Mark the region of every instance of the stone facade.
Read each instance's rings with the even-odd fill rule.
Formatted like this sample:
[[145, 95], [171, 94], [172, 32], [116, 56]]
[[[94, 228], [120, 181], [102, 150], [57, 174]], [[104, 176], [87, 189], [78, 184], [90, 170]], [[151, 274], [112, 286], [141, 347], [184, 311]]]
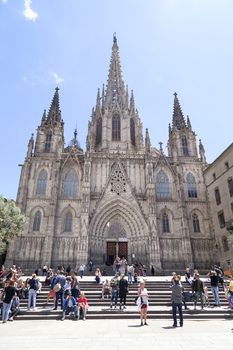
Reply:
[[18, 190], [17, 203], [27, 217], [23, 234], [10, 245], [7, 257], [7, 264], [15, 263], [25, 268], [31, 269], [46, 264], [55, 267], [61, 263], [77, 266], [91, 258], [96, 264], [112, 263], [115, 255], [125, 255], [131, 263], [137, 261], [149, 266], [153, 265], [157, 273], [161, 273], [172, 270], [183, 270], [188, 263], [193, 263], [201, 269], [208, 268], [213, 261], [214, 238], [210, 226], [210, 216], [206, 188], [203, 173], [206, 164], [204, 148], [200, 142], [198, 155], [195, 135], [189, 119], [184, 118], [177, 95], [174, 93], [174, 106], [172, 123], [169, 127], [168, 154], [166, 156], [160, 143], [160, 150], [152, 147], [147, 128], [144, 139], [142, 123], [135, 105], [133, 91], [129, 94], [122, 78], [117, 40], [114, 36], [107, 85], [102, 90], [102, 95], [98, 89], [96, 104], [89, 122], [85, 153], [79, 146], [76, 132], [69, 146], [64, 149], [64, 126], [59, 105], [59, 93], [57, 87], [48, 113], [44, 112], [40, 125], [37, 130], [35, 146], [33, 136], [29, 141], [27, 154], [22, 169]]
[[230, 222], [233, 222], [233, 142], [212, 164], [208, 166], [204, 173], [206, 183], [211, 207], [212, 226], [215, 234], [216, 240], [215, 252], [218, 260], [224, 269], [233, 268], [233, 249], [232, 244], [229, 238], [230, 233], [227, 229]]

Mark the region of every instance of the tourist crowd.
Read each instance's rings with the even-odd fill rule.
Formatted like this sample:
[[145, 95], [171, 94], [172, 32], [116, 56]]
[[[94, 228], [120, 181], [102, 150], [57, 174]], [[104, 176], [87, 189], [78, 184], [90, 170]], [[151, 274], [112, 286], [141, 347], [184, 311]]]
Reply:
[[[9, 271], [5, 271], [4, 266], [1, 267], [0, 274], [0, 301], [2, 322], [13, 321], [16, 316], [20, 313], [20, 300], [27, 299], [27, 311], [36, 310], [37, 295], [41, 293], [42, 288], [42, 284], [38, 275], [40, 273], [45, 279], [44, 283], [49, 287], [45, 308], [51, 299], [53, 300], [53, 310], [57, 310], [59, 306], [62, 311], [61, 320], [65, 320], [67, 314], [75, 320], [78, 320], [82, 318], [85, 322], [88, 309], [88, 301], [80, 286], [79, 279], [82, 279], [85, 273], [86, 265], [81, 265], [79, 269], [79, 278], [77, 273], [71, 269], [69, 264], [66, 269], [60, 265], [56, 271], [44, 265], [40, 272], [38, 268], [30, 278], [24, 278], [21, 269], [13, 265]], [[141, 325], [148, 325], [147, 320], [147, 311], [149, 304], [149, 296], [145, 283], [146, 271], [143, 265], [139, 263], [128, 265], [127, 261], [124, 257], [120, 258], [116, 257], [113, 264], [114, 276], [109, 278], [104, 277], [105, 274], [97, 267], [94, 273], [94, 280], [96, 284], [101, 284], [101, 299], [109, 298], [109, 307], [114, 310], [119, 306], [119, 310], [124, 310], [127, 306], [127, 297], [129, 290], [131, 284], [136, 283], [138, 287], [137, 295], [134, 300], [140, 313]], [[181, 276], [173, 272], [170, 284], [173, 321], [173, 327], [177, 327], [177, 309], [179, 316], [179, 325], [183, 327], [183, 313], [182, 308], [188, 309], [186, 302], [193, 302], [195, 311], [200, 300], [201, 311], [206, 307], [210, 307], [208, 287], [200, 277], [198, 270], [193, 270], [189, 267], [185, 272], [183, 282], [181, 280]], [[232, 276], [228, 286], [224, 281], [224, 274], [220, 266], [214, 265], [207, 275], [215, 303], [211, 307], [220, 307], [219, 284], [224, 291], [230, 307], [233, 310], [233, 278]], [[93, 262], [90, 260], [87, 267], [90, 273], [93, 271]]]

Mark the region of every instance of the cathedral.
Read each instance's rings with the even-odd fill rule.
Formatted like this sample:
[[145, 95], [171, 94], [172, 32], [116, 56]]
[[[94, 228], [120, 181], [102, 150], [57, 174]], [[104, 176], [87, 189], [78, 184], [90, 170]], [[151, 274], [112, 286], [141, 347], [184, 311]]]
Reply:
[[153, 265], [156, 273], [163, 274], [172, 270], [182, 270], [191, 263], [200, 269], [208, 269], [214, 259], [214, 238], [211, 226], [208, 197], [203, 174], [206, 164], [205, 151], [201, 141], [197, 147], [196, 136], [189, 119], [184, 117], [178, 98], [175, 92], [172, 119], [168, 129], [168, 152], [166, 156], [161, 143], [159, 149], [152, 146], [148, 129], [143, 132], [142, 123], [135, 105], [133, 90], [130, 94], [122, 78], [118, 44], [114, 35], [109, 70], [106, 87], [97, 91], [97, 97], [88, 126], [85, 151], [80, 147], [75, 130], [73, 139], [66, 148], [64, 144], [64, 126], [59, 103], [59, 89], [56, 88], [49, 111], [44, 111], [35, 139], [33, 134], [29, 141], [25, 161], [22, 167], [17, 197], [17, 204], [25, 215], [26, 219], [23, 232], [9, 245], [6, 261], [6, 265], [16, 264], [29, 271], [45, 264], [54, 268], [62, 264], [76, 268], [82, 263], [86, 264], [91, 259], [95, 265], [104, 266], [113, 264], [115, 256], [124, 256], [131, 263], [140, 262], [149, 268]]

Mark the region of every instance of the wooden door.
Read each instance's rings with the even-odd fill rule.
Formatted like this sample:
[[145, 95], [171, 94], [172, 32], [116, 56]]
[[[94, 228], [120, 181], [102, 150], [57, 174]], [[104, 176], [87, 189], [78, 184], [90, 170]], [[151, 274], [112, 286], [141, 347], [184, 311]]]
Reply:
[[114, 261], [116, 254], [116, 242], [107, 242], [107, 263], [108, 265], [112, 265]]
[[128, 257], [128, 242], [119, 242], [118, 245], [118, 255], [119, 257], [123, 257], [124, 256], [127, 261]]

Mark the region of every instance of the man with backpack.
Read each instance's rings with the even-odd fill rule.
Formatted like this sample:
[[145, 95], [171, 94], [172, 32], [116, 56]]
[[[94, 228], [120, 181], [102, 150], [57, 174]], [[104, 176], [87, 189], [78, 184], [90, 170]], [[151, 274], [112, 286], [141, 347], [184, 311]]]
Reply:
[[113, 303], [114, 301], [114, 308], [116, 309], [118, 297], [119, 283], [118, 278], [118, 274], [114, 274], [116, 275], [111, 279], [110, 284], [112, 291], [111, 301], [110, 308], [112, 308], [113, 307]]

